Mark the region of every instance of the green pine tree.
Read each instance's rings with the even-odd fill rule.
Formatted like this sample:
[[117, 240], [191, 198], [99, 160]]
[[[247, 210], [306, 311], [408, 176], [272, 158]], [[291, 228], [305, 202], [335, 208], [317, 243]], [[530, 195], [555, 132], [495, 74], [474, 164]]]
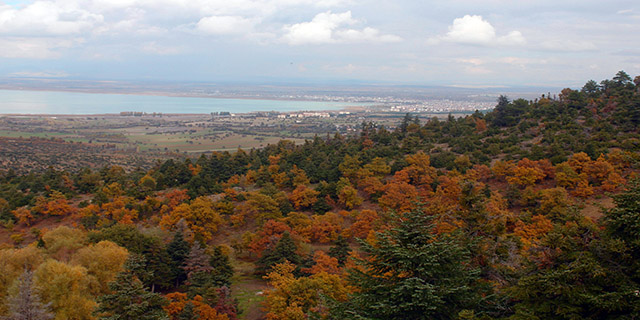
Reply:
[[605, 212], [605, 223], [610, 235], [614, 238], [622, 240], [631, 248], [636, 259], [640, 259], [640, 179], [636, 179], [629, 184], [628, 190], [613, 197], [616, 205], [617, 206]]
[[299, 265], [302, 261], [301, 257], [297, 253], [297, 248], [295, 243], [288, 232], [285, 232], [273, 249], [266, 249], [261, 258], [258, 262], [259, 268], [258, 270], [264, 273], [268, 272], [275, 264], [281, 263], [286, 260], [295, 265]]
[[98, 319], [105, 320], [147, 320], [170, 319], [162, 307], [168, 303], [161, 295], [151, 292], [146, 289], [141, 281], [137, 278], [132, 270], [139, 269], [141, 264], [139, 259], [134, 258], [128, 260], [125, 265], [125, 270], [117, 275], [115, 280], [108, 285], [113, 293], [98, 298], [99, 305], [95, 312]]
[[216, 247], [210, 259], [210, 264], [213, 269], [211, 273], [212, 273], [213, 282], [219, 287], [222, 286], [228, 286], [231, 284], [230, 280], [234, 272], [230, 262], [228, 256], [223, 253], [220, 247]]
[[175, 286], [178, 287], [181, 283], [185, 281], [187, 277], [186, 273], [183, 267], [186, 260], [189, 254], [190, 250], [190, 246], [188, 242], [184, 240], [184, 236], [182, 230], [179, 229], [174, 236], [173, 240], [168, 244], [166, 250], [173, 263], [172, 262], [171, 269], [173, 275], [174, 275], [176, 282]]
[[363, 268], [351, 269], [349, 279], [350, 283], [358, 288], [351, 301], [334, 309], [334, 318], [353, 319], [454, 319], [461, 312], [474, 307], [478, 302], [478, 296], [473, 289], [478, 275], [477, 270], [471, 267], [469, 251], [460, 244], [462, 240], [450, 235], [437, 235], [433, 233], [434, 224], [431, 217], [418, 209], [395, 217], [396, 225], [387, 231], [378, 234], [375, 246], [361, 240], [362, 249], [370, 258], [357, 261]]
[[347, 260], [351, 250], [347, 241], [342, 235], [339, 235], [334, 244], [335, 245], [328, 250], [328, 255], [337, 259], [340, 266], [343, 266]]

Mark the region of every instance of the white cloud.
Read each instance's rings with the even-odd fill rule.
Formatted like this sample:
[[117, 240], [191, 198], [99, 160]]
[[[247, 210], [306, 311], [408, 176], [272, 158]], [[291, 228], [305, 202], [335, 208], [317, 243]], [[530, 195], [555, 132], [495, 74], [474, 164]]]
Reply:
[[344, 27], [358, 24], [361, 22], [351, 17], [351, 11], [340, 13], [334, 13], [329, 11], [317, 14], [310, 22], [305, 22], [284, 26], [285, 34], [282, 39], [290, 45], [315, 44], [340, 43], [350, 42], [394, 42], [402, 40], [398, 36], [386, 34], [381, 34], [379, 30], [369, 27], [360, 30], [356, 29], [346, 28]]
[[35, 35], [39, 36], [46, 35], [63, 35], [78, 34], [90, 29], [103, 22], [104, 18], [101, 14], [96, 14], [74, 6], [48, 1], [38, 1], [20, 9], [15, 9], [9, 6], [0, 7], [0, 33], [14, 35], [14, 36]]
[[507, 35], [500, 37], [497, 38], [496, 41], [498, 44], [507, 45], [522, 45], [526, 44], [526, 41], [523, 35], [518, 31], [512, 31], [507, 34]]
[[282, 38], [291, 45], [308, 44], [332, 43], [337, 41], [333, 38], [333, 31], [341, 25], [346, 24], [354, 24], [356, 21], [352, 19], [350, 11], [338, 14], [334, 14], [329, 11], [328, 12], [317, 14], [312, 21], [286, 26], [285, 27], [287, 34]]
[[403, 40], [399, 37], [394, 35], [386, 34], [380, 34], [380, 31], [374, 28], [367, 27], [362, 30], [349, 29], [347, 30], [340, 30], [336, 31], [336, 35], [338, 39], [342, 39], [347, 42], [354, 41], [384, 42], [397, 42]]
[[197, 24], [197, 29], [202, 32], [209, 34], [221, 35], [228, 34], [245, 34], [251, 31], [256, 23], [256, 21], [238, 16], [209, 16], [201, 19]]
[[449, 27], [449, 31], [444, 35], [430, 41], [431, 43], [435, 43], [442, 41], [465, 44], [482, 45], [522, 45], [527, 42], [520, 31], [512, 31], [503, 36], [497, 36], [495, 28], [487, 21], [478, 15], [465, 15], [464, 17], [454, 19], [453, 24]]

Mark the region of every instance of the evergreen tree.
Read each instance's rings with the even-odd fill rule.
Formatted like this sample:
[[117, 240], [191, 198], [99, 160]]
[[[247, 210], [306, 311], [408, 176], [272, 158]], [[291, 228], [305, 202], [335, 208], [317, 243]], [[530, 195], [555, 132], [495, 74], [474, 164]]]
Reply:
[[176, 287], [186, 280], [187, 276], [185, 271], [183, 267], [186, 260], [188, 256], [190, 251], [190, 247], [188, 242], [184, 240], [184, 236], [182, 230], [178, 230], [174, 236], [173, 240], [168, 244], [166, 250], [168, 254], [172, 261], [171, 269], [174, 276], [176, 280]]
[[351, 250], [347, 241], [342, 235], [339, 235], [334, 244], [335, 245], [328, 250], [328, 255], [337, 259], [340, 266], [343, 266], [347, 259]]
[[142, 269], [148, 271], [143, 274], [137, 274], [138, 278], [146, 285], [154, 289], [156, 285], [162, 288], [169, 288], [173, 283], [173, 274], [167, 265], [171, 265], [171, 259], [167, 253], [164, 244], [159, 237], [151, 236], [143, 234], [136, 226], [123, 224], [118, 224], [102, 229], [97, 232], [93, 232], [88, 235], [89, 241], [96, 243], [104, 240], [108, 240], [126, 248], [130, 252], [144, 256], [145, 264]]
[[8, 316], [1, 318], [5, 320], [48, 320], [54, 318], [54, 315], [48, 311], [48, 304], [43, 304], [40, 300], [39, 296], [33, 291], [33, 272], [25, 270], [18, 280], [18, 291], [16, 295], [8, 299], [7, 304], [9, 309]]
[[350, 270], [349, 282], [359, 289], [352, 296], [352, 300], [334, 309], [334, 318], [353, 319], [452, 319], [457, 318], [460, 312], [478, 305], [478, 297], [472, 289], [478, 276], [478, 271], [470, 266], [469, 252], [460, 244], [461, 240], [449, 235], [438, 235], [434, 233], [432, 217], [418, 209], [404, 214], [403, 217], [396, 216], [397, 224], [389, 230], [378, 234], [375, 245], [361, 240], [362, 250], [370, 256], [366, 259], [356, 261], [363, 267]]
[[117, 275], [115, 280], [108, 284], [113, 293], [98, 298], [99, 305], [95, 312], [99, 319], [104, 320], [146, 320], [169, 319], [163, 307], [167, 302], [161, 295], [150, 292], [146, 289], [141, 281], [137, 278], [132, 270], [140, 269], [141, 265], [140, 260], [134, 258], [128, 260], [125, 264], [125, 270]]
[[223, 286], [227, 286], [231, 284], [230, 280], [234, 272], [228, 257], [227, 255], [223, 253], [220, 247], [216, 247], [210, 259], [210, 264], [213, 269], [211, 273], [212, 273], [212, 279], [214, 283], [217, 287]]
[[640, 179], [636, 179], [631, 182], [627, 191], [613, 196], [616, 206], [605, 213], [605, 223], [610, 235], [614, 238], [622, 240], [632, 249], [634, 258], [640, 259]]
[[296, 253], [297, 249], [295, 243], [288, 232], [285, 232], [273, 249], [266, 249], [258, 263], [260, 272], [266, 273], [276, 264], [284, 262], [286, 260], [295, 265], [300, 265], [302, 258]]
[[516, 320], [541, 319], [636, 319], [640, 311], [640, 299], [637, 294], [639, 286], [629, 275], [628, 265], [636, 261], [629, 256], [627, 248], [620, 241], [600, 236], [601, 231], [596, 225], [581, 217], [575, 221], [559, 225], [546, 235], [543, 243], [546, 253], [540, 258], [533, 258], [518, 281], [516, 285], [509, 289], [510, 297], [517, 302], [514, 308], [515, 314], [509, 319]]

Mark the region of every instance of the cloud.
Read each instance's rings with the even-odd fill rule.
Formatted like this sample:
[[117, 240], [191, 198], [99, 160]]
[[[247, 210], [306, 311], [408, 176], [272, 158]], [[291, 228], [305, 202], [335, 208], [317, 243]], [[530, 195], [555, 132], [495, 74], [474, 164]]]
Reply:
[[256, 21], [239, 16], [209, 16], [201, 19], [197, 24], [197, 29], [202, 32], [208, 34], [220, 35], [231, 34], [244, 34], [251, 31], [256, 23]]
[[581, 40], [570, 40], [564, 39], [560, 40], [556, 39], [554, 40], [545, 40], [540, 44], [540, 48], [550, 51], [572, 52], [593, 51], [597, 50], [597, 46], [593, 43], [589, 41]]
[[518, 31], [512, 31], [503, 36], [497, 36], [495, 29], [490, 23], [478, 15], [465, 15], [464, 17], [455, 19], [446, 34], [435, 39], [432, 39], [432, 44], [441, 41], [464, 44], [481, 45], [522, 45], [526, 43], [524, 36]]
[[281, 39], [291, 45], [316, 44], [342, 43], [363, 42], [396, 42], [402, 40], [398, 36], [386, 34], [381, 34], [379, 30], [369, 27], [360, 30], [358, 29], [345, 28], [345, 26], [353, 26], [361, 22], [353, 18], [350, 11], [339, 13], [334, 13], [329, 11], [317, 14], [310, 22], [305, 22], [284, 26], [285, 34]]
[[52, 35], [56, 36], [63, 35], [79, 34], [102, 23], [104, 19], [103, 15], [90, 12], [86, 10], [49, 1], [38, 1], [19, 9], [15, 9], [10, 6], [6, 6], [0, 7], [0, 34], [9, 34], [15, 36], [35, 36]]
[[10, 38], [0, 38], [0, 58], [36, 59], [44, 59], [57, 58], [61, 56], [58, 50], [61, 49], [70, 48], [78, 44], [81, 40], [74, 39], [70, 40], [66, 39], [48, 38], [34, 38], [12, 37]]
[[175, 55], [183, 53], [183, 49], [179, 47], [167, 46], [160, 45], [155, 42], [156, 41], [153, 41], [145, 43], [140, 47], [142, 51], [154, 54], [161, 55]]
[[458, 59], [455, 61], [462, 63], [470, 64], [475, 66], [479, 66], [485, 64], [485, 61], [481, 59], [475, 58], [469, 58], [467, 59]]

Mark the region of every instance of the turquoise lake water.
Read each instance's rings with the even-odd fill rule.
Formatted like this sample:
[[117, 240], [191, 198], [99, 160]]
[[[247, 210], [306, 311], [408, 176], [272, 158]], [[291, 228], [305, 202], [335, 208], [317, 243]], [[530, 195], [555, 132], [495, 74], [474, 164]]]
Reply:
[[369, 105], [365, 103], [273, 100], [204, 98], [188, 97], [173, 97], [161, 96], [87, 93], [42, 91], [0, 90], [0, 114], [111, 114], [125, 111], [169, 113], [201, 113], [220, 112], [243, 113], [255, 111], [278, 111], [282, 112], [308, 110], [339, 110], [347, 107]]

